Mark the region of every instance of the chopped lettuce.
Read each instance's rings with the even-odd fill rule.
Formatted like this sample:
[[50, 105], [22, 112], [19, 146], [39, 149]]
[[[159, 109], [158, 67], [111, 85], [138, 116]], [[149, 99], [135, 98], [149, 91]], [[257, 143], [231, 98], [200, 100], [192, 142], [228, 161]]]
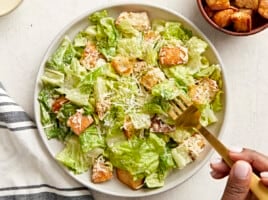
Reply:
[[56, 155], [56, 159], [63, 164], [73, 171], [76, 174], [80, 174], [84, 172], [88, 171], [90, 162], [90, 158], [83, 152], [81, 145], [79, 141], [78, 136], [72, 135], [74, 136], [69, 137], [65, 142], [65, 146], [63, 150], [59, 153]]
[[214, 112], [209, 104], [204, 104], [206, 105], [202, 105], [200, 111], [201, 109], [201, 113], [200, 122], [203, 126], [207, 126], [218, 121], [218, 120]]
[[170, 100], [174, 99], [182, 93], [181, 89], [177, 83], [172, 79], [168, 79], [170, 80], [163, 81], [163, 82], [156, 85], [152, 88], [152, 95], [157, 97], [161, 97], [166, 100]]
[[222, 110], [223, 106], [221, 100], [221, 96], [223, 93], [224, 92], [220, 90], [218, 93], [217, 91], [217, 93], [214, 100], [213, 101], [211, 105], [212, 105], [212, 108], [214, 112], [218, 112], [218, 111]]
[[122, 33], [123, 37], [132, 37], [139, 36], [139, 34], [141, 34], [138, 30], [133, 27], [131, 23], [127, 20], [123, 20], [118, 24], [117, 25], [118, 30]]
[[103, 11], [94, 13], [94, 14], [89, 17], [89, 19], [92, 23], [96, 25], [96, 32], [97, 30], [96, 37], [98, 50], [109, 60], [116, 54], [116, 48], [118, 35], [118, 31], [115, 26], [113, 18], [107, 16], [107, 11]]
[[56, 92], [58, 92], [65, 95], [67, 99], [74, 103], [75, 104], [79, 106], [88, 106], [89, 104], [89, 95], [87, 94], [82, 94], [80, 91], [80, 90], [74, 88], [70, 89], [62, 87], [62, 88], [55, 89], [58, 91]]
[[152, 25], [153, 29], [154, 30], [159, 31], [163, 38], [167, 40], [174, 39], [178, 39], [182, 41], [186, 41], [190, 39], [192, 36], [192, 32], [184, 27], [181, 23], [177, 22], [168, 22], [161, 20], [155, 20]]
[[52, 86], [59, 86], [63, 85], [64, 81], [64, 74], [58, 71], [53, 70], [48, 68], [46, 68], [43, 75], [42, 75], [41, 79], [44, 84], [48, 84]]
[[181, 169], [183, 168], [188, 164], [192, 162], [192, 159], [190, 155], [189, 156], [189, 151], [185, 145], [179, 145], [178, 147], [174, 148], [171, 150], [172, 156], [178, 168]]
[[96, 126], [91, 126], [85, 130], [79, 137], [79, 140], [81, 145], [82, 151], [86, 153], [91, 151], [96, 148], [105, 148], [105, 141], [99, 130], [98, 130]]
[[151, 132], [148, 139], [133, 138], [132, 140], [120, 142], [115, 145], [110, 149], [109, 156], [113, 165], [122, 169], [128, 170], [134, 177], [134, 179], [139, 179], [156, 172], [157, 174], [160, 162], [160, 158], [159, 154], [162, 155], [165, 153], [165, 143], [163, 140], [152, 133]]
[[173, 78], [181, 85], [183, 86], [187, 86], [187, 87], [194, 84], [195, 82], [194, 78], [190, 70], [186, 65], [186, 67], [182, 66], [176, 66], [174, 67], [165, 69], [165, 72], [168, 77]]
[[134, 113], [130, 114], [130, 117], [132, 122], [135, 129], [148, 129], [150, 127], [151, 123], [150, 115], [142, 113]]
[[117, 49], [117, 53], [120, 55], [130, 58], [134, 59], [135, 58], [142, 58], [142, 40], [139, 38], [134, 37], [132, 38], [125, 38], [118, 40]]
[[47, 63], [47, 66], [53, 69], [63, 72], [66, 65], [70, 64], [73, 58], [76, 54], [76, 52], [73, 46], [71, 41], [68, 37], [64, 37], [64, 38], [61, 44], [57, 50], [55, 52], [49, 59]]

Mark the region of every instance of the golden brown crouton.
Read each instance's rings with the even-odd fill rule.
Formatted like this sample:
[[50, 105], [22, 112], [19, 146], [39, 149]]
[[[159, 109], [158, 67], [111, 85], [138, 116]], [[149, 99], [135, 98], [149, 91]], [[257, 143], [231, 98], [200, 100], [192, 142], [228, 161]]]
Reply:
[[231, 25], [232, 22], [231, 17], [234, 12], [235, 12], [234, 9], [229, 8], [229, 9], [222, 10], [217, 12], [212, 18], [215, 23], [219, 26], [222, 27], [226, 27], [230, 25]]
[[147, 13], [145, 12], [122, 12], [120, 14], [116, 20], [115, 24], [117, 25], [121, 23], [121, 22], [126, 20], [127, 21], [135, 28], [140, 31], [144, 31], [150, 29], [150, 21]]
[[88, 43], [85, 48], [80, 59], [80, 63], [85, 67], [88, 69], [93, 68], [95, 67], [98, 60], [99, 59], [102, 57], [99, 51], [97, 50], [96, 45], [92, 44], [93, 43]]
[[151, 90], [152, 88], [152, 87], [161, 82], [164, 80], [165, 80], [165, 76], [163, 72], [158, 68], [154, 68], [149, 71], [143, 76], [142, 77], [140, 81], [140, 82], [146, 89]]
[[53, 102], [52, 107], [52, 111], [55, 113], [57, 113], [63, 105], [64, 104], [68, 102], [69, 100], [63, 96], [62, 96], [58, 98]]
[[124, 134], [128, 140], [129, 139], [135, 134], [135, 129], [130, 117], [128, 116], [126, 116], [124, 120], [123, 128]]
[[176, 46], [172, 47], [165, 46], [161, 48], [159, 54], [159, 58], [161, 65], [168, 66], [172, 66], [180, 64], [183, 64], [188, 62], [188, 49], [184, 47], [180, 46]]
[[238, 7], [241, 8], [246, 8], [254, 10], [257, 10], [259, 5], [259, 0], [235, 0], [234, 4]]
[[230, 1], [228, 0], [206, 0], [207, 5], [208, 5], [211, 10], [221, 10], [226, 9], [230, 7]]
[[131, 188], [135, 190], [139, 189], [143, 186], [144, 182], [143, 179], [135, 180], [133, 180], [133, 177], [128, 171], [117, 168], [116, 171], [117, 176], [119, 180], [123, 183], [127, 185]]
[[205, 5], [204, 8], [205, 11], [209, 18], [210, 17], [211, 18], [214, 14], [215, 10], [214, 12], [212, 9], [211, 10], [209, 6]]
[[90, 116], [83, 116], [82, 113], [83, 112], [77, 111], [75, 114], [70, 117], [69, 118], [67, 122], [67, 126], [69, 126], [73, 132], [77, 135], [79, 135], [94, 122], [93, 118]]
[[258, 11], [259, 14], [263, 17], [267, 19], [268, 19], [268, 0], [260, 0]]
[[113, 171], [111, 165], [106, 164], [103, 158], [99, 158], [97, 159], [96, 159], [93, 165], [91, 177], [92, 182], [95, 183], [101, 183], [110, 180], [113, 176]]
[[130, 75], [133, 71], [133, 62], [128, 59], [128, 58], [122, 56], [118, 56], [114, 58], [113, 59], [111, 62], [112, 67], [113, 67], [118, 74], [123, 75]]
[[252, 19], [251, 15], [248, 14], [248, 13], [241, 11], [240, 11], [233, 13], [231, 19], [232, 19], [234, 30], [238, 32], [247, 32], [251, 30], [252, 28]]
[[193, 103], [198, 104], [205, 104], [211, 101], [219, 90], [217, 85], [216, 81], [208, 78], [202, 78], [197, 84], [190, 87], [189, 90], [189, 95], [193, 102]]
[[139, 74], [140, 74], [146, 71], [148, 67], [146, 62], [144, 61], [136, 61], [138, 62], [134, 62], [133, 71], [134, 73]]

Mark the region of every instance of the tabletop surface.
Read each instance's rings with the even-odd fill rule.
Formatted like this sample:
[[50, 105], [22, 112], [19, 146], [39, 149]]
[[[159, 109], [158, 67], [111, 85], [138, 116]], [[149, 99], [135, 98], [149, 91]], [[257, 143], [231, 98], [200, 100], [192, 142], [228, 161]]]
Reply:
[[[251, 148], [268, 155], [268, 146], [267, 148], [268, 135], [266, 131], [268, 119], [268, 106], [267, 102], [268, 96], [268, 29], [262, 32], [251, 36], [241, 37], [229, 36], [214, 29], [202, 18], [195, 1], [181, 0], [142, 0], [145, 2], [162, 5], [180, 13], [193, 22], [209, 39], [214, 45], [223, 61], [225, 73], [227, 80], [229, 103], [229, 114], [226, 122], [226, 126], [221, 139], [228, 146], [238, 146]], [[99, 7], [105, 4], [121, 2], [116, 0], [101, 0], [97, 1], [89, 0], [88, 1], [82, 0], [38, 0], [32, 1], [28, 0], [24, 0], [22, 4], [14, 11], [8, 15], [0, 17], [0, 80], [3, 84], [11, 97], [24, 108], [29, 115], [34, 119], [33, 104], [34, 85], [40, 63], [48, 47], [54, 38], [71, 20], [92, 8]], [[207, 162], [196, 174], [184, 183], [179, 186], [168, 191], [154, 196], [143, 198], [133, 198], [141, 200], [160, 200], [164, 199], [173, 200], [219, 199], [223, 191], [226, 180], [214, 180], [209, 176], [210, 168]], [[122, 200], [128, 198], [121, 198], [108, 196], [94, 192], [96, 200]]]

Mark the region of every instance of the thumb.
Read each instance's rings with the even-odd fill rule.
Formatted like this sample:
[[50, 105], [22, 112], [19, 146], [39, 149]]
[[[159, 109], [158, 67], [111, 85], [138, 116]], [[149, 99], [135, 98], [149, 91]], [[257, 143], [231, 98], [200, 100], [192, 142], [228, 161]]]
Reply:
[[252, 170], [251, 166], [246, 162], [240, 160], [235, 163], [232, 168], [229, 176], [225, 190], [223, 195], [222, 200], [245, 200], [247, 196], [249, 191], [250, 179], [252, 171]]

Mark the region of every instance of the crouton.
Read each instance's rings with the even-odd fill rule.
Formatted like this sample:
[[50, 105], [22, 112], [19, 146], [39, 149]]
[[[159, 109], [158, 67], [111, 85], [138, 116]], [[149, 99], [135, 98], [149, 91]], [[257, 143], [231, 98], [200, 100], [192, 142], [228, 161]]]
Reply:
[[258, 11], [259, 14], [263, 17], [267, 19], [268, 19], [268, 0], [260, 0]]
[[233, 13], [231, 19], [233, 23], [233, 27], [235, 31], [240, 32], [247, 32], [251, 30], [252, 28], [252, 19], [251, 15], [250, 15], [247, 13], [242, 11], [238, 11], [238, 12]]
[[216, 81], [208, 78], [204, 78], [202, 79], [194, 85], [189, 88], [189, 95], [193, 102], [193, 103], [198, 104], [205, 104], [211, 102], [211, 101], [215, 96], [219, 89], [218, 88]]
[[113, 67], [118, 74], [123, 75], [130, 75], [133, 71], [133, 62], [131, 62], [128, 58], [121, 56], [116, 56], [111, 62], [112, 67]]
[[128, 116], [126, 116], [124, 120], [123, 128], [124, 134], [128, 140], [129, 139], [135, 134], [135, 129], [130, 117]]
[[150, 70], [146, 73], [146, 74], [142, 76], [140, 82], [146, 89], [151, 90], [152, 88], [152, 87], [161, 82], [164, 80], [165, 80], [165, 76], [163, 72], [158, 68], [154, 68]]
[[232, 14], [235, 12], [234, 9], [229, 9], [231, 8], [223, 10], [217, 12], [212, 18], [215, 23], [219, 26], [222, 27], [226, 27], [231, 25], [232, 23]]
[[102, 57], [100, 53], [97, 49], [95, 44], [89, 43], [88, 43], [85, 48], [80, 59], [80, 64], [88, 69], [93, 68], [95, 67], [98, 60]]
[[133, 72], [137, 74], [141, 74], [147, 71], [145, 70], [148, 70], [148, 66], [146, 62], [144, 61], [136, 61], [135, 63], [134, 61]]
[[105, 182], [109, 180], [113, 177], [113, 173], [112, 166], [104, 162], [106, 161], [101, 157], [97, 159], [96, 159], [93, 165], [92, 170], [91, 179], [93, 183], [100, 183]]
[[205, 5], [204, 8], [205, 11], [208, 16], [209, 17], [211, 18], [211, 16], [212, 18], [215, 12], [214, 10], [213, 12], [212, 8], [211, 10], [209, 6]]
[[88, 115], [89, 116], [83, 116], [81, 111], [79, 109], [75, 114], [70, 117], [69, 118], [67, 122], [67, 126], [71, 128], [71, 129], [76, 135], [80, 135], [83, 131], [91, 125], [94, 121], [92, 117]]
[[121, 22], [126, 20], [127, 21], [136, 29], [140, 31], [145, 31], [150, 29], [150, 21], [147, 13], [145, 12], [122, 12], [118, 17], [115, 22], [116, 25], [120, 24]]
[[135, 181], [133, 177], [128, 171], [117, 168], [116, 171], [117, 176], [120, 181], [125, 184], [131, 188], [135, 190], [139, 189], [143, 186], [144, 182], [144, 180], [142, 179], [136, 180]]
[[259, 0], [235, 0], [234, 2], [235, 6], [239, 7], [240, 8], [246, 8], [254, 10], [257, 10], [259, 5]]
[[172, 66], [180, 64], [183, 64], [188, 62], [188, 49], [184, 47], [180, 46], [168, 47], [170, 46], [165, 46], [160, 49], [159, 56], [160, 64], [164, 66]]
[[58, 112], [63, 105], [64, 104], [68, 102], [69, 100], [63, 96], [60, 97], [56, 99], [55, 100], [52, 105], [52, 110], [54, 113], [58, 113]]
[[221, 10], [226, 9], [230, 7], [230, 1], [228, 0], [206, 0], [207, 5], [208, 5], [211, 10]]

